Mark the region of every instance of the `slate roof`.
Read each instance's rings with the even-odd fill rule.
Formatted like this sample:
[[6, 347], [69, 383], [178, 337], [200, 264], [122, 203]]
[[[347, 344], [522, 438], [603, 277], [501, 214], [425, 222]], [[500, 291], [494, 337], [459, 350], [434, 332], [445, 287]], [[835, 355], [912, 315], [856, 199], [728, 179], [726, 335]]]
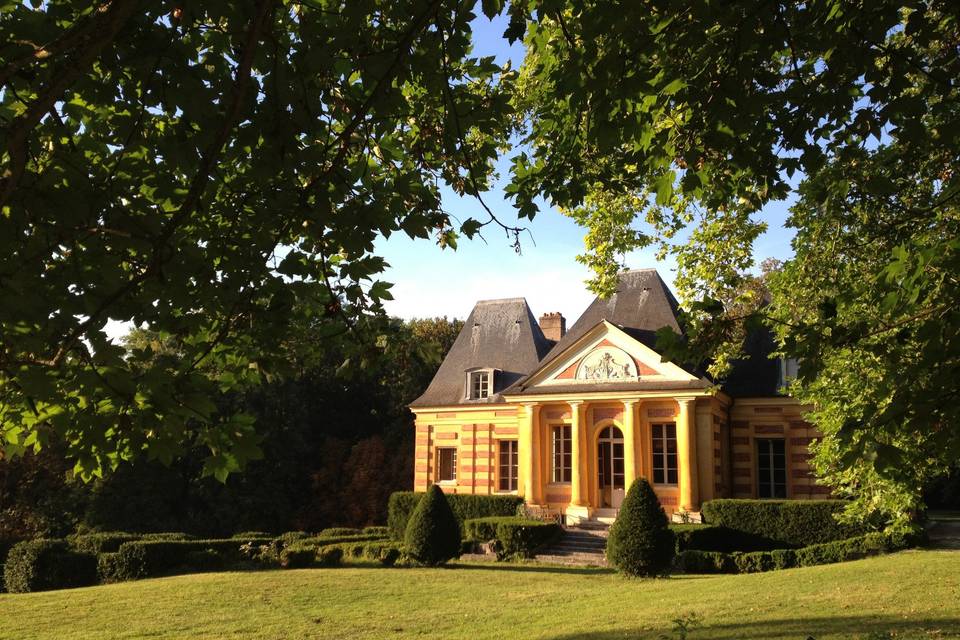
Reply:
[[[610, 391], [703, 389], [712, 383], [699, 371], [689, 370], [699, 378], [685, 383], [642, 380], [633, 382], [577, 383], [524, 388], [525, 378], [560, 355], [598, 324], [605, 320], [656, 351], [656, 331], [665, 326], [682, 334], [678, 320], [679, 304], [654, 268], [622, 272], [616, 293], [606, 299], [597, 297], [557, 343], [546, 339], [524, 298], [481, 301], [477, 303], [456, 340], [424, 394], [412, 403], [411, 407], [466, 405], [504, 402], [502, 392], [519, 395]], [[720, 388], [733, 397], [767, 397], [776, 395], [780, 364], [767, 358], [774, 348], [772, 336], [767, 332], [749, 336], [745, 345], [748, 358], [734, 363], [734, 369]], [[489, 399], [465, 400], [465, 375], [467, 370], [478, 367], [495, 368], [494, 393]]]
[[[409, 406], [415, 407], [503, 403], [502, 391], [533, 371], [554, 344], [544, 336], [524, 297], [481, 301], [474, 306], [461, 331], [426, 391]], [[494, 394], [486, 399], [469, 400], [465, 398], [465, 377], [467, 369], [486, 367], [498, 369], [494, 377]]]
[[616, 293], [606, 299], [597, 297], [547, 355], [542, 364], [546, 364], [565, 350], [604, 319], [647, 346], [656, 349], [655, 332], [666, 325], [678, 333], [682, 333], [677, 318], [679, 304], [655, 269], [628, 270], [621, 274]]
[[763, 328], [749, 332], [745, 338], [744, 347], [745, 358], [733, 360], [730, 374], [721, 383], [722, 390], [732, 397], [781, 397], [778, 387], [780, 376], [780, 361], [769, 357], [776, 349], [773, 333], [769, 329]]

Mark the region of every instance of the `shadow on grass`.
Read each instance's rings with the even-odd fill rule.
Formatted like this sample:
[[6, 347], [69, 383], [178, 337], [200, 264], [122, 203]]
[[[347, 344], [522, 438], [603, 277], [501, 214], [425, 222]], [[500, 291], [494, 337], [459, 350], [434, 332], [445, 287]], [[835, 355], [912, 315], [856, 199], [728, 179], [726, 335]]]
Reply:
[[445, 566], [453, 569], [487, 571], [505, 571], [539, 573], [549, 573], [579, 575], [594, 575], [615, 573], [612, 569], [600, 567], [590, 567], [535, 564], [519, 564], [507, 562], [477, 562], [475, 563], [451, 563]]
[[[815, 640], [835, 634], [855, 634], [854, 637], [866, 640], [958, 637], [957, 633], [960, 628], [960, 617], [944, 617], [924, 619], [905, 619], [901, 616], [837, 616], [826, 618], [802, 618], [778, 619], [737, 624], [709, 624], [708, 620], [688, 631], [689, 640], [706, 639], [756, 640], [765, 639]], [[552, 640], [622, 640], [626, 638], [659, 638], [670, 639], [684, 637], [668, 628], [660, 630], [623, 629], [552, 636]]]

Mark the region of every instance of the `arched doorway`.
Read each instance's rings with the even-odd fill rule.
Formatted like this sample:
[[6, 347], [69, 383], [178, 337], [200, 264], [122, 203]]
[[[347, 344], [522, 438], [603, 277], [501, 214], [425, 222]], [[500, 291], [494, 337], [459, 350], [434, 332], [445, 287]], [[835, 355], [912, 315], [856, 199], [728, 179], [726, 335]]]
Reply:
[[618, 509], [623, 501], [625, 490], [624, 467], [624, 444], [622, 432], [616, 426], [610, 425], [601, 431], [598, 438], [597, 457], [599, 499], [601, 508], [611, 508]]

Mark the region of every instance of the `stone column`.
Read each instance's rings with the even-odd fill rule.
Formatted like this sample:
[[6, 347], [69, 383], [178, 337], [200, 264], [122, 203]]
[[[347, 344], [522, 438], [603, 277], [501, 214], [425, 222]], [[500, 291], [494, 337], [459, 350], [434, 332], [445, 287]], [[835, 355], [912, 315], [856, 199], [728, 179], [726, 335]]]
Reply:
[[677, 436], [680, 506], [683, 510], [698, 511], [700, 506], [699, 499], [698, 483], [695, 475], [698, 469], [696, 448], [697, 444], [695, 422], [695, 408], [696, 398], [676, 398], [679, 405], [679, 414], [677, 422]]
[[570, 505], [581, 506], [585, 504], [583, 496], [583, 475], [585, 468], [581, 459], [583, 453], [582, 446], [583, 416], [583, 402], [570, 402], [571, 414], [571, 498]]
[[623, 433], [624, 445], [624, 482], [625, 488], [627, 491], [638, 476], [636, 453], [636, 439], [637, 441], [635, 418], [636, 402], [633, 400], [625, 400], [623, 403], [623, 423], [624, 429]]
[[[521, 421], [518, 436], [518, 458], [520, 490], [527, 504], [537, 504], [538, 497], [536, 478], [536, 474], [538, 466], [537, 462], [536, 431], [535, 426], [539, 407], [533, 404], [524, 404], [521, 414]], [[494, 460], [494, 466], [499, 464], [499, 460]]]

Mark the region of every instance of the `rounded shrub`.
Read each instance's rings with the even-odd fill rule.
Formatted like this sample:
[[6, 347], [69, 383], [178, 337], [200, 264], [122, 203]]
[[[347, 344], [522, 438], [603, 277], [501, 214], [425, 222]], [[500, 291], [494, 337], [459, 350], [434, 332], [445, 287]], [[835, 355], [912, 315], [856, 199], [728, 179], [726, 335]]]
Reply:
[[608, 562], [621, 573], [630, 576], [653, 576], [665, 574], [671, 566], [675, 551], [674, 535], [670, 529], [667, 517], [649, 483], [641, 477], [632, 484], [621, 506], [617, 519], [610, 528], [606, 551]]
[[442, 564], [451, 559], [458, 557], [461, 545], [461, 537], [459, 525], [445, 496], [437, 485], [432, 485], [410, 516], [405, 533], [404, 541], [407, 553], [418, 562], [432, 566]]

